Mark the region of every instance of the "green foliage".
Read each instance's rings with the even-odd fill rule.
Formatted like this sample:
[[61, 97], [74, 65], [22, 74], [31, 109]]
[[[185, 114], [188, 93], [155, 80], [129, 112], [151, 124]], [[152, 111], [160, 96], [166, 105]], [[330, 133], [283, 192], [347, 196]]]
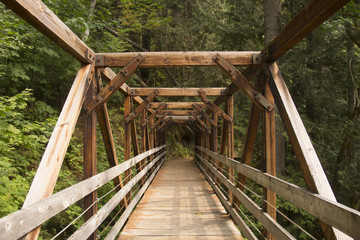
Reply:
[[[55, 124], [54, 111], [49, 109], [45, 103], [35, 103], [30, 89], [27, 89], [22, 92], [12, 97], [0, 97], [0, 150], [1, 154], [0, 159], [0, 204], [2, 207], [0, 211], [0, 216], [4, 216], [19, 209], [23, 203], [30, 184], [30, 178], [34, 169], [38, 164], [45, 146], [51, 133], [52, 128]], [[43, 116], [39, 117], [33, 114], [33, 112], [41, 112]], [[29, 105], [34, 105], [30, 109]]]

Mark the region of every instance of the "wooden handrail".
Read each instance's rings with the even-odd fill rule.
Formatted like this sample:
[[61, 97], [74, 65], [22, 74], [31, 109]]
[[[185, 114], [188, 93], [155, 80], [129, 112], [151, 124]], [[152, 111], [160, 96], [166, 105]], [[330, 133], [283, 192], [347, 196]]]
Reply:
[[196, 153], [197, 158], [200, 159], [203, 164], [224, 184], [232, 193], [250, 212], [258, 221], [262, 223], [262, 224], [266, 229], [268, 231], [277, 239], [297, 240], [288, 232], [268, 214], [260, 207], [249, 197], [242, 191], [236, 187], [237, 186], [228, 179], [213, 166], [201, 156]]
[[49, 219], [84, 197], [88, 194], [94, 191], [113, 179], [128, 169], [149, 156], [165, 148], [165, 145], [152, 149], [128, 160], [97, 175], [80, 182], [53, 195], [47, 198], [26, 207], [18, 211], [0, 219], [0, 226], [1, 238], [6, 239], [17, 239], [23, 236]]
[[145, 175], [166, 153], [167, 152], [163, 152], [163, 153], [159, 155], [150, 163], [134, 177], [118, 192], [114, 196], [94, 215], [87, 221], [73, 234], [68, 238], [69, 240], [82, 239], [87, 239], [101, 224], [106, 218], [120, 202], [138, 181], [139, 182]]
[[325, 199], [325, 198], [317, 194], [312, 193], [302, 188], [270, 175], [251, 167], [213, 152], [200, 146], [195, 146], [198, 150], [226, 165], [233, 168], [240, 173], [251, 179], [257, 183], [283, 197], [291, 203], [304, 210], [328, 224], [336, 228], [354, 238], [360, 236], [360, 212], [339, 203]]

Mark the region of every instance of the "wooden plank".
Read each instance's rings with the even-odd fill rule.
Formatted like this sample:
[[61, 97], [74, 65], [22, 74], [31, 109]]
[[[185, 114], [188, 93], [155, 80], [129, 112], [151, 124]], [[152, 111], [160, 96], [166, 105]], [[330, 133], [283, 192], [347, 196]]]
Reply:
[[227, 89], [223, 87], [221, 88], [138, 88], [132, 87], [129, 92], [131, 96], [147, 96], [153, 92], [154, 90], [158, 90], [159, 92], [157, 96], [168, 96], [172, 97], [179, 96], [183, 97], [188, 96], [195, 96], [195, 97], [199, 96], [199, 90], [203, 90], [208, 96], [215, 96], [224, 95], [225, 93], [225, 89]]
[[268, 111], [272, 111], [273, 107], [273, 104], [272, 104], [259, 92], [250, 83], [235, 67], [220, 55], [218, 54], [214, 56], [214, 61], [218, 63], [219, 68], [229, 77], [236, 86], [244, 92], [246, 96], [248, 96], [250, 100], [260, 108], [264, 108], [268, 110]]
[[300, 187], [260, 171], [250, 166], [238, 162], [232, 159], [229, 159], [204, 148], [196, 147], [200, 151], [204, 152], [210, 156], [226, 165], [234, 167], [235, 170], [248, 177], [257, 183], [273, 191], [286, 199], [291, 203], [306, 211], [330, 225], [336, 227], [350, 236], [355, 238], [360, 235], [360, 228], [356, 227], [360, 225], [360, 212], [341, 204], [326, 198], [318, 194], [313, 193]]
[[270, 216], [266, 213], [249, 197], [242, 191], [241, 191], [221, 173], [219, 172], [201, 156], [199, 154], [195, 153], [202, 163], [210, 169], [210, 170], [233, 194], [250, 212], [276, 239], [288, 239], [295, 240], [295, 238]]
[[169, 115], [174, 116], [185, 116], [185, 115], [189, 116], [192, 114], [190, 113], [194, 111], [190, 110], [165, 110], [170, 113], [169, 114]]
[[0, 225], [1, 237], [4, 239], [16, 239], [20, 238], [30, 231], [43, 223], [52, 217], [64, 210], [90, 193], [101, 187], [143, 159], [165, 148], [165, 145], [158, 148], [152, 149], [129, 160], [107, 170], [97, 175], [73, 185], [63, 190], [40, 201], [37, 201], [25, 207], [18, 211], [0, 219]]
[[221, 239], [224, 235], [233, 239], [242, 239], [239, 231], [232, 222], [209, 185], [200, 173], [193, 160], [189, 159], [179, 159], [166, 162], [135, 209], [124, 228], [120, 234], [119, 239], [134, 239], [141, 238], [152, 239], [161, 236], [173, 239], [180, 239], [186, 237], [185, 239], [210, 239], [215, 236], [217, 239]]
[[151, 92], [149, 96], [145, 99], [143, 101], [138, 107], [125, 118], [124, 119], [124, 120], [126, 123], [137, 117], [148, 105], [151, 101], [155, 98], [159, 91], [156, 89], [152, 92]]
[[[60, 170], [62, 165], [65, 154], [73, 132], [85, 97], [85, 93], [88, 86], [88, 77], [92, 75], [94, 70], [91, 64], [82, 66], [78, 72], [64, 105], [46, 148], [43, 156], [24, 203], [23, 208], [24, 208], [38, 201], [51, 195], [53, 190]], [[40, 229], [39, 229], [33, 233], [32, 237], [37, 238]]]
[[137, 55], [140, 54], [145, 57], [145, 61], [141, 63], [140, 67], [173, 67], [196, 66], [216, 66], [212, 58], [215, 54], [219, 53], [223, 55], [223, 57], [236, 66], [245, 65], [258, 64], [258, 62], [252, 58], [259, 58], [259, 52], [232, 52], [227, 52], [134, 52], [112, 53], [96, 53], [96, 67], [119, 67], [124, 66], [132, 59]]
[[155, 169], [141, 188], [133, 200], [125, 210], [122, 214], [121, 216], [115, 224], [111, 229], [109, 233], [106, 235], [105, 240], [111, 240], [115, 239], [129, 217], [136, 205], [140, 200], [143, 195], [148, 188], [150, 184], [161, 167], [162, 167], [163, 161], [155, 168]]
[[[83, 158], [83, 171], [84, 179], [87, 179], [97, 174], [97, 149], [96, 118], [96, 112], [92, 111], [84, 114], [83, 135], [83, 149], [84, 153]], [[89, 209], [84, 213], [84, 221], [86, 221], [92, 217], [97, 211], [97, 191], [93, 191], [93, 192], [84, 197], [84, 203], [83, 210]], [[95, 96], [95, 88], [97, 84], [95, 77], [94, 77], [90, 84], [84, 100], [84, 105], [88, 104]], [[96, 240], [97, 230], [96, 228], [91, 234], [87, 240]]]
[[126, 194], [130, 193], [132, 188], [150, 169], [150, 168], [154, 166], [156, 162], [160, 160], [165, 154], [164, 152], [158, 156], [150, 163], [138, 174], [127, 183], [125, 184], [123, 188], [112, 197], [98, 212], [87, 221], [74, 233], [68, 238], [69, 240], [80, 239], [85, 239], [89, 237], [93, 230], [100, 226], [100, 225], [125, 196]]
[[[270, 73], [270, 77], [269, 84], [285, 128], [289, 137], [290, 141], [304, 177], [305, 182], [309, 190], [318, 194], [328, 199], [337, 202], [322, 166], [299, 114], [287, 88], [284, 80], [276, 63], [275, 62], [267, 65], [268, 70]], [[327, 225], [320, 222], [324, 233], [327, 234], [327, 238], [332, 238], [336, 235], [341, 238], [342, 233], [341, 233]]]
[[131, 75], [135, 72], [138, 67], [140, 62], [144, 60], [143, 56], [139, 55], [135, 57], [135, 58], [128, 62], [128, 64], [116, 75], [98, 95], [98, 96], [85, 106], [85, 110], [88, 112], [93, 111], [91, 110], [96, 110], [101, 106], [124, 84], [126, 80], [130, 78]]
[[[265, 169], [266, 173], [271, 175], [276, 176], [276, 155], [275, 122], [275, 111], [274, 109], [270, 112], [264, 109], [263, 114], [263, 127], [262, 131], [263, 135], [263, 156]], [[264, 195], [267, 202], [264, 202], [264, 209], [276, 222], [276, 194], [268, 189], [264, 188]], [[264, 95], [268, 101], [272, 104], [274, 104], [274, 100], [269, 86], [265, 79], [263, 79], [264, 83]], [[270, 240], [275, 239], [270, 233], [269, 231], [266, 231], [267, 237]]]
[[275, 61], [279, 58], [290, 49], [330, 17], [347, 3], [350, 1], [348, 0], [311, 0], [285, 27], [269, 44], [262, 52], [265, 61]]
[[232, 207], [232, 204], [228, 201], [215, 182], [208, 174], [203, 167], [199, 164], [197, 164], [211, 186], [222, 203], [223, 205], [230, 214], [235, 223], [237, 224], [244, 234], [246, 238], [252, 240], [256, 240], [258, 239], [238, 213], [238, 211]]
[[42, 33], [48, 38], [54, 42], [75, 58], [82, 63], [92, 63], [95, 59], [95, 53], [78, 37], [40, 0], [1, 0], [7, 7], [11, 9], [17, 14]]
[[[207, 106], [202, 102], [164, 102], [166, 105], [167, 109], [191, 109], [193, 108], [193, 104], [197, 104], [201, 107], [204, 108]], [[157, 108], [162, 104], [164, 104], [161, 102], [153, 102], [149, 104], [150, 108]]]

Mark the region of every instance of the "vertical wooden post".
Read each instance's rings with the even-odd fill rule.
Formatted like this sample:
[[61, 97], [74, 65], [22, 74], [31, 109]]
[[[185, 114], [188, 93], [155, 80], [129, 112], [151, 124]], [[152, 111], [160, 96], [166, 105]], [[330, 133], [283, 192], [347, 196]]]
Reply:
[[[227, 134], [227, 156], [232, 159], [234, 159], [234, 123], [233, 104], [233, 95], [228, 95], [226, 99], [226, 103], [225, 107], [226, 107], [225, 111], [233, 120], [232, 122], [227, 124], [227, 129], [228, 127]], [[229, 181], [234, 183], [234, 169], [230, 167], [229, 167], [228, 171], [229, 175]], [[233, 195], [231, 191], [228, 191], [230, 204], [231, 203], [232, 203], [234, 199], [233, 200]]]
[[[217, 153], [218, 149], [218, 126], [217, 128], [218, 120], [218, 115], [214, 112], [213, 111], [212, 118], [213, 120], [216, 125], [217, 126], [212, 125], [211, 128], [211, 141], [210, 139], [211, 150], [216, 153]], [[214, 159], [214, 163], [216, 168], [220, 167], [219, 166], [219, 164], [218, 160]], [[215, 182], [218, 186], [220, 184], [219, 180], [216, 176], [215, 178]]]
[[[146, 127], [142, 127], [142, 130], [141, 134], [142, 132], [141, 139], [141, 151], [142, 153], [146, 151], [147, 150], [146, 148], [147, 132], [147, 126], [149, 125], [144, 126]], [[142, 112], [141, 122], [144, 122], [146, 118], [146, 110], [145, 108]]]
[[[124, 161], [125, 161], [131, 158], [131, 120], [130, 122], [126, 122], [124, 121]], [[131, 97], [129, 96], [125, 96], [124, 99], [124, 119], [130, 114]], [[124, 185], [130, 181], [131, 177], [131, 169], [128, 170], [124, 172]], [[131, 191], [127, 194], [126, 198], [128, 202], [128, 205], [131, 200]]]
[[[84, 157], [83, 155], [84, 160], [83, 164], [84, 172], [84, 179], [86, 179], [96, 175], [97, 169], [96, 143], [96, 111], [92, 111], [89, 113], [85, 113], [84, 118], [83, 138], [84, 150]], [[97, 203], [95, 203], [97, 198], [97, 190], [87, 195], [84, 199], [84, 209], [90, 208], [89, 210], [85, 212], [84, 217], [85, 222], [93, 216], [97, 211]], [[95, 91], [96, 81], [97, 80], [93, 79], [90, 85], [86, 94], [84, 103], [85, 105], [91, 101], [95, 95]], [[97, 235], [97, 231], [96, 229], [88, 239], [91, 240], [95, 240]], [[90, 207], [93, 203], [95, 205]]]
[[[275, 130], [275, 110], [270, 112], [265, 109], [263, 111], [263, 152], [265, 165], [266, 169], [266, 173], [275, 176], [276, 174], [276, 153]], [[264, 196], [267, 202], [268, 203], [264, 203], [264, 209], [270, 216], [276, 220], [276, 194], [268, 189], [264, 189]], [[274, 104], [274, 99], [271, 91], [267, 81], [264, 81], [264, 95], [268, 101]], [[266, 230], [267, 239], [274, 239], [272, 235]]]

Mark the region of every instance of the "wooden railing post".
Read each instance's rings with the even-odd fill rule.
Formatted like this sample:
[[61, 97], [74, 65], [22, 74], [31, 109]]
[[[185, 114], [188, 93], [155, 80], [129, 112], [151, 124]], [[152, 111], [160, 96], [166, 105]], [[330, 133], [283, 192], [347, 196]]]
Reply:
[[[227, 137], [226, 135], [227, 141], [227, 157], [233, 159], [234, 157], [234, 120], [228, 123], [227, 124]], [[228, 95], [226, 99], [225, 110], [226, 114], [230, 116], [233, 120], [234, 113], [233, 112], [233, 95]], [[233, 183], [235, 182], [234, 175], [234, 169], [230, 166], [228, 170], [229, 176], [229, 181]], [[229, 202], [232, 203], [234, 201], [232, 192], [229, 189], [228, 193], [229, 197]]]
[[[84, 114], [83, 140], [84, 148], [83, 164], [84, 172], [84, 180], [97, 174], [97, 167], [96, 144], [97, 140], [96, 135], [96, 111], [92, 111]], [[84, 215], [84, 220], [85, 222], [93, 216], [97, 211], [97, 190], [87, 195], [84, 199], [84, 210], [88, 209]], [[85, 97], [84, 104], [85, 105], [92, 101], [95, 96], [95, 91], [96, 81], [97, 80], [93, 79], [89, 87]], [[97, 229], [89, 236], [88, 240], [95, 240], [97, 235]]]
[[[276, 153], [275, 130], [275, 111], [274, 109], [270, 112], [267, 110], [263, 110], [263, 152], [265, 171], [272, 176], [276, 176]], [[268, 189], [264, 188], [264, 197], [267, 202], [263, 203], [264, 209], [272, 218], [276, 220], [276, 194]], [[268, 83], [264, 79], [264, 95], [270, 103], [274, 104], [274, 98], [272, 94]], [[267, 239], [274, 239], [274, 238], [269, 231], [266, 231]]]
[[[127, 122], [124, 121], [124, 161], [125, 161], [131, 158], [131, 121]], [[130, 107], [131, 103], [131, 97], [129, 96], [125, 96], [124, 99], [124, 119], [130, 115], [130, 111], [131, 111]], [[128, 183], [130, 181], [131, 177], [131, 169], [125, 171], [124, 178], [124, 184]], [[126, 196], [127, 203], [129, 204], [131, 201], [131, 190]]]

